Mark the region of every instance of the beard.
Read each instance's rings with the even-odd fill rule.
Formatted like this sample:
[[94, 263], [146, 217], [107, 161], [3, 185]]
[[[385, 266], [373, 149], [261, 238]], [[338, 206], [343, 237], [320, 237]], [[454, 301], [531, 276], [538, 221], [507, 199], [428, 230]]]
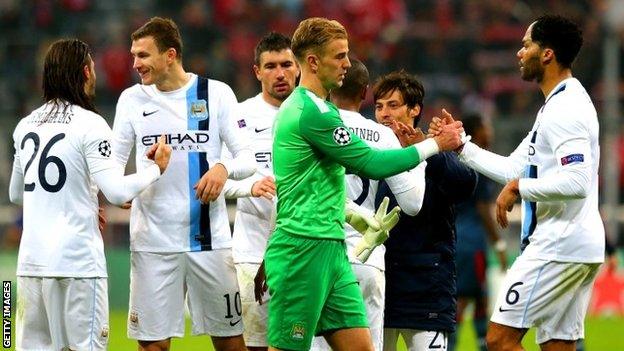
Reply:
[[282, 102], [289, 96], [292, 91], [293, 90], [290, 90], [282, 92], [278, 92], [273, 89], [270, 89], [269, 91], [269, 95], [274, 98]]
[[528, 60], [522, 65], [522, 69], [521, 78], [525, 81], [531, 81], [536, 80], [539, 84], [543, 79], [544, 73], [544, 69], [541, 65], [538, 57], [533, 57]]

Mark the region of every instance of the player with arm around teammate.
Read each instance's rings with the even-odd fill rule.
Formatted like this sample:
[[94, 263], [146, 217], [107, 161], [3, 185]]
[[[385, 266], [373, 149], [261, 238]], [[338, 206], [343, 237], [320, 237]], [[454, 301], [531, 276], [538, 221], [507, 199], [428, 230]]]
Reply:
[[171, 150], [162, 140], [148, 150], [144, 168], [135, 174], [124, 176], [122, 171], [111, 158], [111, 129], [103, 118], [99, 116], [93, 103], [96, 79], [95, 68], [88, 45], [76, 38], [54, 42], [46, 53], [43, 72], [43, 92], [45, 103], [19, 122], [13, 134], [15, 153], [9, 192], [11, 201], [23, 205], [24, 216], [22, 236], [18, 255], [17, 274], [18, 291], [16, 325], [16, 349], [21, 350], [106, 350], [108, 342], [108, 306], [107, 273], [102, 238], [98, 226], [98, 187], [111, 203], [120, 204], [133, 198], [160, 178], [169, 161]]
[[[582, 34], [578, 26], [566, 18], [553, 15], [546, 15], [539, 18], [528, 27], [517, 55], [522, 80], [537, 82], [545, 98], [544, 105], [539, 109], [533, 127], [514, 152], [505, 157], [484, 150], [470, 142], [459, 149], [461, 160], [479, 172], [505, 185], [497, 199], [497, 221], [504, 227], [508, 225], [507, 214], [517, 199], [522, 199], [521, 254], [509, 269], [501, 287], [488, 328], [487, 337], [488, 350], [520, 350], [522, 339], [529, 327], [536, 327], [536, 341], [543, 350], [575, 350], [575, 341], [584, 337], [584, 320], [598, 268], [604, 260], [604, 228], [598, 209], [599, 126], [596, 111], [588, 94], [580, 82], [572, 76], [571, 66], [582, 45]], [[453, 119], [447, 114], [443, 119], [434, 119], [431, 124], [432, 130]]]
[[[131, 52], [134, 58], [134, 67], [143, 82], [125, 90], [118, 100], [114, 126], [114, 153], [119, 164], [125, 166], [132, 148], [136, 147], [137, 155], [154, 143], [162, 133], [173, 148], [172, 166], [157, 185], [133, 200], [130, 222], [131, 278], [128, 337], [138, 340], [140, 350], [169, 350], [171, 337], [183, 337], [185, 301], [190, 312], [193, 335], [210, 334], [216, 350], [244, 350], [238, 283], [231, 254], [231, 233], [222, 189], [226, 179], [244, 179], [256, 170], [246, 131], [244, 118], [238, 112], [236, 97], [229, 86], [222, 82], [198, 76], [185, 71], [182, 62], [182, 41], [177, 26], [172, 20], [156, 17], [151, 19], [132, 34]], [[232, 160], [221, 159], [222, 141], [233, 154]], [[137, 160], [137, 170], [144, 167], [143, 161]]]
[[344, 239], [345, 167], [354, 173], [375, 179], [385, 178], [412, 168], [431, 155], [461, 144], [461, 124], [445, 125], [446, 130], [440, 137], [404, 149], [384, 150], [373, 150], [345, 127], [335, 106], [325, 100], [331, 90], [340, 86], [350, 64], [348, 57], [348, 41], [345, 29], [340, 23], [322, 18], [310, 18], [301, 22], [293, 35], [291, 48], [301, 68], [301, 82], [281, 106], [274, 125], [273, 156], [278, 199], [276, 229], [269, 240], [265, 257], [267, 281], [272, 300], [269, 309], [268, 340], [271, 349], [307, 350], [314, 335], [323, 335], [334, 350], [372, 350], [372, 345], [361, 294], [346, 255]]

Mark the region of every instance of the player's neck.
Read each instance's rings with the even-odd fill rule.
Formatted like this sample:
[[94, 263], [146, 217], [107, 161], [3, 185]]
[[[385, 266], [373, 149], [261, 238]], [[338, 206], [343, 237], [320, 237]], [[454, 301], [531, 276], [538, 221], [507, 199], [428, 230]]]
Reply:
[[179, 89], [189, 82], [191, 76], [185, 72], [181, 64], [176, 64], [171, 67], [168, 75], [166, 79], [156, 84], [157, 90], [164, 92], [173, 91]]
[[305, 74], [302, 70], [301, 79], [299, 85], [311, 91], [316, 95], [323, 100], [327, 98], [329, 91], [324, 88], [321, 81], [313, 74]]
[[262, 97], [265, 102], [272, 106], [279, 108], [281, 105], [283, 101], [284, 100], [280, 100], [272, 96], [268, 93], [268, 91], [263, 90], [262, 93]]
[[549, 71], [548, 68], [544, 73], [544, 79], [539, 84], [541, 90], [545, 98], [546, 98], [559, 83], [564, 80], [572, 77], [571, 69], [565, 68], [553, 67], [553, 69]]
[[337, 97], [332, 95], [331, 98], [331, 102], [335, 104], [339, 109], [355, 112], [359, 112], [359, 111], [361, 107], [361, 101], [354, 101], [349, 99]]

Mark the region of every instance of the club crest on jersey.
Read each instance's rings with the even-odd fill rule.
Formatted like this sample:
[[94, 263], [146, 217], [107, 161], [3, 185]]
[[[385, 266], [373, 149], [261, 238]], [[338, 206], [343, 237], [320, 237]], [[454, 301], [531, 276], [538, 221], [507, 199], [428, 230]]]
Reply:
[[191, 102], [190, 107], [190, 116], [192, 119], [199, 120], [204, 120], [208, 118], [208, 113], [206, 100], [202, 99]]
[[109, 141], [108, 140], [104, 140], [99, 143], [98, 148], [99, 153], [104, 157], [110, 157], [111, 153], [111, 146]]
[[346, 128], [342, 127], [337, 127], [333, 132], [333, 138], [335, 142], [339, 145], [343, 146], [349, 144], [351, 140], [351, 137], [349, 132]]

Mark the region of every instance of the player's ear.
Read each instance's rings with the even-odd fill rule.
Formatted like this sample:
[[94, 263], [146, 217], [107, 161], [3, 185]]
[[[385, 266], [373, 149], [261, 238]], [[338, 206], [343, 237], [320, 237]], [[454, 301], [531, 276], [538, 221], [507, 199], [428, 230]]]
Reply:
[[421, 109], [420, 105], [416, 104], [414, 107], [410, 108], [408, 108], [408, 112], [411, 119], [415, 118], [420, 115]]
[[177, 51], [173, 48], [168, 48], [166, 52], [166, 59], [168, 64], [170, 64], [174, 62], [177, 58], [178, 56]]
[[316, 54], [312, 53], [308, 53], [306, 56], [306, 61], [312, 72], [315, 73], [318, 71], [319, 65], [319, 58]]
[[254, 64], [253, 66], [253, 70], [256, 77], [259, 82], [261, 79], [260, 72], [260, 68], [259, 66]]
[[91, 76], [91, 72], [89, 64], [87, 64], [83, 66], [83, 73], [87, 81], [88, 80], [89, 80]]
[[548, 64], [555, 59], [555, 55], [553, 50], [549, 48], [545, 48], [542, 52], [542, 63], [544, 64]]
[[360, 91], [360, 97], [363, 102], [366, 98], [366, 96], [368, 89], [369, 86], [367, 84], [364, 88], [363, 86], [361, 93]]

